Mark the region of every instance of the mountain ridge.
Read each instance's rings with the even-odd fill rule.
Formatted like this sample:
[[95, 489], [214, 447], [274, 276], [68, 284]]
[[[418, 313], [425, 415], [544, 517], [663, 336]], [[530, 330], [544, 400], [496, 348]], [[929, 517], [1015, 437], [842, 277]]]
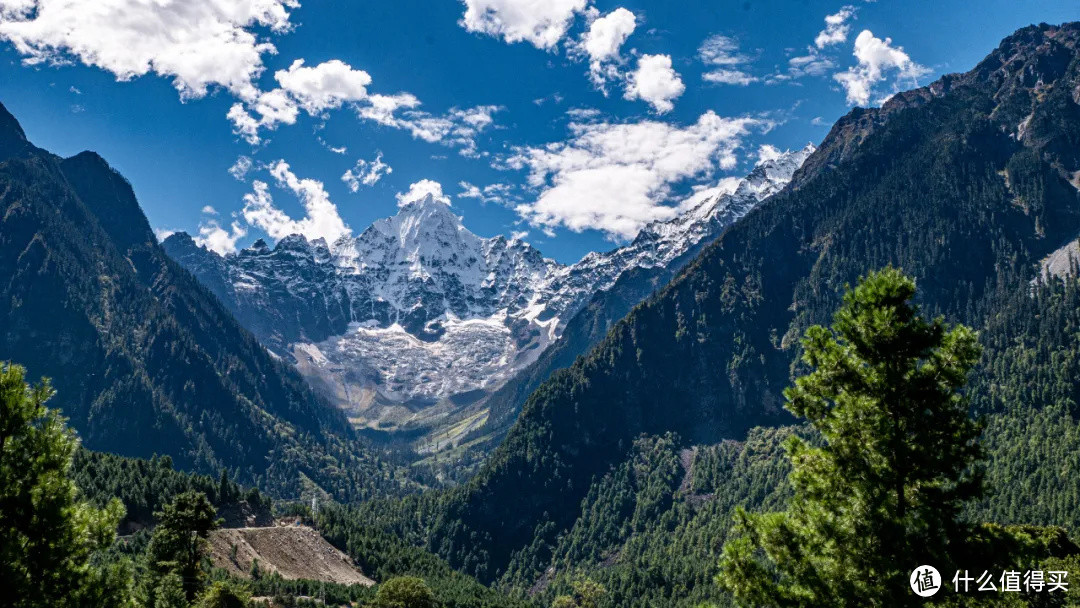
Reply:
[[[1080, 84], [1080, 23], [1021, 29], [1002, 46], [1022, 41], [1024, 65], [1010, 65], [1003, 80], [975, 75], [939, 96], [923, 95], [925, 102], [879, 110], [856, 110], [840, 121], [786, 189], [749, 212], [678, 273], [674, 280], [612, 326], [605, 339], [568, 368], [555, 373], [531, 394], [510, 432], [473, 479], [448, 493], [433, 508], [435, 523], [416, 532], [418, 540], [459, 567], [489, 582], [513, 570], [522, 589], [545, 576], [554, 546], [572, 524], [592, 483], [628, 456], [637, 436], [673, 433], [683, 446], [741, 439], [752, 427], [788, 424], [781, 392], [798, 368], [799, 339], [810, 324], [828, 323], [844, 287], [869, 270], [892, 264], [912, 274], [919, 281], [921, 303], [927, 312], [981, 327], [1003, 301], [1028, 296], [1041, 257], [1080, 234], [1080, 191], [1064, 177], [1080, 166], [1068, 144], [1080, 136], [1080, 121], [1061, 121], [1076, 111], [1074, 92]], [[1041, 54], [1056, 52], [1058, 42], [1070, 49], [1071, 59], [1022, 87], [1025, 65], [1046, 65]], [[1047, 137], [1016, 137], [1016, 115], [1027, 118], [1028, 133]], [[844, 126], [858, 123], [863, 130], [851, 131]]]
[[586, 306], [595, 293], [611, 288], [628, 269], [669, 267], [785, 184], [814, 146], [761, 163], [731, 191], [708, 197], [671, 220], [649, 223], [632, 242], [606, 253], [590, 253], [574, 265], [560, 265], [523, 241], [502, 237], [481, 238], [467, 230], [452, 208], [430, 196], [404, 205], [395, 216], [378, 220], [358, 236], [343, 238], [331, 245], [311, 242], [295, 234], [270, 247], [263, 240], [233, 255], [221, 256], [201, 247], [186, 233], [173, 234], [162, 243], [166, 251], [197, 276], [272, 350], [295, 361], [300, 371], [354, 417], [380, 429], [391, 421], [407, 425], [423, 418], [452, 420], [461, 409], [455, 402], [476, 402], [478, 394], [489, 393], [530, 365], [559, 337], [569, 320]]
[[[31, 376], [50, 376], [58, 392], [57, 402], [89, 448], [142, 457], [168, 453], [183, 468], [214, 473], [227, 466], [246, 482], [259, 482], [276, 494], [295, 495], [318, 487], [344, 497], [387, 485], [384, 466], [359, 444], [343, 415], [313, 394], [294, 371], [271, 358], [250, 333], [238, 325], [216, 299], [159, 247], [127, 181], [94, 152], [63, 159], [29, 144], [8, 111], [0, 105], [0, 149], [10, 153], [0, 158], [0, 274], [6, 278], [0, 286], [0, 351], [27, 367]], [[326, 466], [328, 461], [351, 464], [348, 474]]]

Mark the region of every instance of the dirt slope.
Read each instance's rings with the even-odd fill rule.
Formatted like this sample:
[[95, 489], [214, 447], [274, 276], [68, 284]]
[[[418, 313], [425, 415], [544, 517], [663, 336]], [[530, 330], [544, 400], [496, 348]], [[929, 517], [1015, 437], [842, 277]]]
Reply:
[[312, 528], [300, 525], [278, 525], [265, 527], [225, 528], [213, 531], [210, 536], [211, 558], [215, 566], [227, 569], [231, 574], [249, 578], [253, 561], [257, 559], [261, 572], [278, 572], [284, 579], [307, 579], [346, 584], [374, 585], [374, 581], [362, 574], [352, 563], [349, 557], [331, 545]]

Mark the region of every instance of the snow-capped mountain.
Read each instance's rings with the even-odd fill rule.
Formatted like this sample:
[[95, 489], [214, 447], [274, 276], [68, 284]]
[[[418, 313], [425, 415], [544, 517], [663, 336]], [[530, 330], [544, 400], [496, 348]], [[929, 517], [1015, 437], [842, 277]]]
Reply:
[[732, 191], [708, 196], [671, 220], [649, 223], [630, 244], [605, 253], [591, 253], [574, 265], [558, 265], [524, 241], [502, 237], [482, 238], [467, 230], [450, 206], [430, 196], [402, 206], [397, 215], [377, 221], [355, 238], [346, 237], [332, 244], [295, 235], [282, 239], [272, 248], [261, 240], [236, 254], [222, 257], [197, 245], [187, 233], [176, 233], [163, 242], [167, 252], [200, 279], [272, 352], [291, 361], [317, 387], [348, 410], [358, 424], [388, 428], [444, 416], [483, 397], [534, 360], [561, 332], [564, 325], [597, 291], [607, 289], [629, 268], [669, 266], [701, 242], [710, 240], [768, 196], [783, 188], [814, 147], [808, 147], [760, 164]]

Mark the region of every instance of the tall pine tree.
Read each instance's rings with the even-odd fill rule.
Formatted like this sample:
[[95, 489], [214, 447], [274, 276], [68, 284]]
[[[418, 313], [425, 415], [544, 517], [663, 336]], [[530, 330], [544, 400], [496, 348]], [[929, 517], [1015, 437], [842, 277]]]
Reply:
[[981, 352], [974, 332], [963, 325], [948, 329], [942, 319], [925, 320], [912, 300], [916, 292], [915, 281], [893, 268], [870, 274], [846, 295], [831, 328], [810, 327], [803, 341], [805, 363], [811, 370], [786, 391], [789, 411], [808, 420], [821, 436], [819, 447], [793, 436], [787, 444], [792, 470], [793, 495], [785, 512], [762, 514], [738, 513], [733, 539], [725, 547], [720, 582], [744, 604], [759, 606], [904, 606], [924, 603], [908, 588], [910, 570], [922, 564], [935, 565], [943, 574], [965, 566], [961, 562], [976, 528], [962, 519], [963, 505], [984, 492], [980, 467], [979, 426], [971, 420], [960, 390]]
[[79, 442], [60, 415], [45, 404], [54, 394], [47, 380], [31, 388], [24, 379], [25, 370], [18, 365], [4, 364], [0, 368], [0, 588], [1, 604], [14, 607], [127, 606], [131, 577], [130, 566], [123, 561], [96, 566], [93, 557], [113, 543], [116, 528], [124, 512], [122, 504], [114, 499], [103, 509], [97, 509], [81, 499], [70, 474], [72, 458]]

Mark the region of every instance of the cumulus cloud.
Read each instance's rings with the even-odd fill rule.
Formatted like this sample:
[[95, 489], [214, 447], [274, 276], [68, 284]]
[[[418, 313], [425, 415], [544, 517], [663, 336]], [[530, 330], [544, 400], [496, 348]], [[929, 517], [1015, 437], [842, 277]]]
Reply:
[[221, 255], [233, 254], [237, 249], [237, 242], [247, 234], [246, 229], [237, 221], [232, 222], [229, 231], [220, 226], [216, 220], [210, 219], [199, 225], [198, 235], [193, 238], [197, 244]]
[[248, 172], [253, 168], [253, 160], [249, 157], [244, 155], [240, 155], [228, 170], [229, 174], [235, 179], [239, 181], [244, 181]]
[[615, 124], [604, 122], [572, 123], [570, 140], [534, 147], [517, 148], [505, 164], [510, 168], [528, 170], [528, 185], [539, 193], [534, 201], [518, 205], [515, 210], [532, 225], [548, 232], [559, 226], [578, 232], [591, 229], [603, 231], [613, 240], [630, 239], [648, 222], [673, 217], [678, 209], [664, 203], [671, 198], [673, 186], [690, 178], [708, 178], [718, 168], [731, 169], [736, 165], [735, 151], [751, 128], [767, 129], [771, 124], [756, 118], [723, 118], [709, 110], [693, 124], [684, 127], [650, 120], [633, 123]]
[[573, 49], [574, 53], [588, 58], [590, 78], [596, 87], [607, 95], [606, 84], [608, 80], [619, 78], [619, 66], [624, 62], [620, 52], [622, 46], [636, 28], [636, 16], [629, 10], [621, 7], [603, 16], [598, 16], [599, 12], [591, 8], [589, 14], [591, 21], [588, 30], [583, 34], [577, 46]]
[[459, 24], [469, 31], [499, 37], [508, 43], [526, 41], [540, 49], [547, 50], [554, 48], [563, 37], [577, 14], [585, 10], [588, 0], [464, 0], [466, 10]]
[[361, 185], [370, 186], [374, 185], [384, 176], [392, 173], [392, 167], [383, 162], [383, 154], [379, 152], [374, 160], [370, 161], [359, 159], [354, 167], [346, 171], [341, 177], [342, 181], [346, 183], [351, 192], [358, 192]]
[[709, 68], [701, 77], [707, 82], [718, 84], [725, 84], [745, 86], [758, 81], [759, 78], [744, 71], [743, 66], [752, 60], [740, 52], [738, 42], [733, 38], [721, 35], [714, 35], [705, 40], [699, 48], [698, 53], [700, 59]]
[[217, 209], [210, 205], [206, 205], [201, 209], [201, 213], [209, 215], [218, 215]]
[[686, 88], [679, 75], [672, 67], [671, 57], [667, 55], [652, 55], [646, 54], [639, 57], [637, 69], [629, 76], [624, 97], [629, 100], [640, 99], [650, 104], [657, 112], [662, 114], [671, 111], [674, 107], [673, 100], [682, 95]]
[[435, 200], [443, 203], [449, 206], [451, 203], [450, 197], [444, 194], [441, 183], [430, 179], [423, 179], [410, 185], [409, 190], [403, 193], [397, 193], [396, 196], [399, 206], [404, 206], [408, 204], [422, 199], [430, 195]]
[[233, 124], [234, 132], [252, 144], [260, 143], [259, 129], [273, 130], [281, 124], [295, 124], [301, 109], [311, 116], [316, 116], [350, 102], [359, 102], [368, 98], [367, 86], [371, 84], [371, 77], [367, 72], [355, 69], [340, 60], [335, 59], [309, 67], [304, 66], [304, 60], [298, 59], [286, 69], [277, 71], [274, 76], [280, 87], [257, 94], [245, 104], [235, 103], [226, 116]]
[[339, 215], [336, 207], [331, 201], [322, 183], [316, 180], [298, 178], [284, 160], [280, 160], [266, 167], [278, 187], [289, 190], [298, 197], [306, 212], [305, 218], [295, 220], [275, 205], [267, 182], [259, 180], [253, 181], [253, 192], [244, 195], [244, 204], [241, 214], [246, 222], [263, 230], [273, 239], [278, 240], [292, 234], [301, 234], [308, 239], [323, 238], [331, 244], [343, 236], [348, 236], [351, 232]]
[[295, 60], [289, 68], [275, 73], [278, 88], [260, 93], [247, 102], [233, 104], [227, 115], [235, 133], [253, 145], [262, 143], [261, 130], [273, 130], [282, 124], [295, 125], [301, 110], [314, 117], [346, 105], [351, 106], [360, 118], [386, 126], [408, 131], [413, 137], [429, 142], [459, 147], [462, 155], [478, 156], [476, 135], [494, 123], [494, 115], [502, 107], [487, 105], [464, 109], [452, 108], [441, 117], [418, 109], [422, 102], [411, 93], [385, 94], [369, 93], [368, 88], [372, 82], [370, 74], [335, 59], [309, 67], [305, 66], [303, 60]]
[[929, 73], [929, 69], [911, 60], [910, 56], [899, 46], [892, 46], [891, 38], [880, 39], [874, 36], [870, 30], [863, 30], [855, 40], [853, 53], [857, 60], [857, 65], [851, 67], [846, 71], [834, 74], [834, 78], [845, 90], [848, 103], [854, 105], [869, 105], [875, 85], [886, 79], [886, 73], [895, 73], [896, 79], [893, 84], [893, 92], [897, 91], [901, 81], [915, 85], [918, 78]]
[[304, 59], [296, 59], [287, 70], [276, 71], [275, 77], [281, 88], [302, 108], [313, 116], [325, 110], [339, 108], [344, 102], [361, 100], [368, 96], [366, 87], [373, 81], [366, 71], [354, 69], [349, 65], [337, 59], [324, 62], [312, 67], [304, 67]]
[[841, 8], [837, 13], [825, 16], [825, 20], [826, 26], [824, 30], [820, 31], [816, 37], [814, 43], [818, 49], [822, 49], [830, 45], [839, 44], [846, 41], [850, 29], [849, 20], [854, 17], [856, 10], [853, 6], [848, 5]]
[[481, 188], [466, 181], [462, 181], [458, 183], [462, 190], [457, 196], [459, 198], [477, 199], [484, 203], [489, 203], [506, 204], [511, 191], [511, 185], [500, 183], [489, 184]]
[[151, 73], [170, 78], [183, 99], [203, 97], [211, 87], [219, 86], [244, 99], [252, 99], [258, 92], [252, 81], [263, 72], [263, 55], [276, 52], [274, 45], [260, 39], [252, 29], [263, 26], [278, 34], [291, 28], [289, 11], [299, 6], [298, 0], [211, 0], [196, 2], [181, 0], [114, 0], [104, 1], [52, 0], [0, 0], [0, 38], [10, 41], [28, 64], [79, 62], [111, 72], [120, 80], [128, 80]]

